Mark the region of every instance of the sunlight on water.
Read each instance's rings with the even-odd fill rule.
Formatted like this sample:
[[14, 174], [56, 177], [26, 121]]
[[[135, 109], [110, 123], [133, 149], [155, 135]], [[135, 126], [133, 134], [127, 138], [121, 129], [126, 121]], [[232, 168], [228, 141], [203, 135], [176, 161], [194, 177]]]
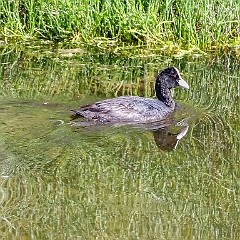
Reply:
[[[35, 50], [33, 46], [33, 50], [13, 51], [2, 50], [0, 69], [1, 76], [0, 93], [0, 134], [0, 235], [5, 239], [171, 239], [240, 239], [239, 222], [239, 76], [240, 71], [238, 61], [232, 57], [217, 57], [211, 60], [200, 58], [169, 59], [165, 57], [157, 56], [141, 59], [133, 59], [87, 50], [77, 52], [75, 57], [68, 58], [48, 49]], [[190, 91], [176, 89], [173, 96], [183, 107], [173, 118], [152, 124], [134, 125], [106, 125], [90, 126], [74, 125], [70, 110], [98, 100], [121, 95], [139, 95], [149, 97], [154, 97], [155, 72], [169, 65], [173, 65], [179, 68], [184, 78], [190, 85]]]

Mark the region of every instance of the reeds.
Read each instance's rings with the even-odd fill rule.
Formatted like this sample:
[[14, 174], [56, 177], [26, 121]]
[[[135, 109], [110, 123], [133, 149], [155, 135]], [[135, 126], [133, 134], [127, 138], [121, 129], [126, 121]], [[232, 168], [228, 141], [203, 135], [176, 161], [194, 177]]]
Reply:
[[211, 1], [207, 0], [199, 1], [192, 0], [188, 1], [180, 0], [170, 1], [160, 1], [128, 0], [124, 1], [116, 0], [98, 0], [92, 1], [56, 0], [40, 1], [29, 0], [15, 1], [3, 0], [0, 4], [0, 33], [5, 40], [12, 39], [41, 38], [55, 40], [63, 40], [82, 41], [99, 44], [103, 42], [111, 46], [141, 44], [167, 46], [178, 46], [182, 48], [190, 48], [196, 46], [202, 49], [207, 49], [214, 48], [221, 45], [228, 44], [236, 45], [239, 41], [239, 15], [240, 9], [238, 0], [227, 0]]

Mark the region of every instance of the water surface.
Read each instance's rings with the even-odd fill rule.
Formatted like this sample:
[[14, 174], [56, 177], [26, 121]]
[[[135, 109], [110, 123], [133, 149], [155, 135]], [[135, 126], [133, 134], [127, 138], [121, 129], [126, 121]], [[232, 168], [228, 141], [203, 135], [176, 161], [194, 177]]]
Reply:
[[[239, 61], [235, 56], [214, 56], [210, 59], [203, 56], [189, 56], [178, 58], [160, 56], [157, 51], [149, 56], [120, 56], [83, 47], [73, 50], [62, 50], [51, 44], [42, 46], [10, 47], [6, 46], [1, 49], [0, 80], [0, 156], [0, 234], [5, 239], [240, 239], [239, 218], [239, 185], [240, 181], [239, 150], [239, 78], [240, 74]], [[133, 126], [105, 125], [93, 127], [78, 127], [71, 124], [72, 119], [70, 110], [94, 101], [121, 95], [136, 95], [154, 98], [154, 85], [156, 72], [170, 65], [176, 66], [190, 86], [190, 90], [174, 89], [174, 97], [184, 108], [170, 121], [156, 125]], [[187, 125], [188, 131], [176, 146], [176, 135], [185, 130]]]

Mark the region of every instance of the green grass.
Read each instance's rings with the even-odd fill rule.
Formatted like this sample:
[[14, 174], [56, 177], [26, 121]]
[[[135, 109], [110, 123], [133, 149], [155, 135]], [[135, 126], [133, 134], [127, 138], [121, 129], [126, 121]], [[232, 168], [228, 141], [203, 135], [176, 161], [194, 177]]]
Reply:
[[45, 1], [41, 0], [37, 1], [29, 0], [15, 1], [3, 0], [0, 4], [0, 32], [2, 40], [18, 39], [41, 38], [53, 40], [64, 40], [81, 41], [95, 44], [101, 46], [115, 47], [121, 45], [157, 45], [163, 47], [178, 47], [188, 49], [197, 47], [203, 50], [216, 48], [225, 45], [239, 45], [239, 15], [240, 9], [238, 0], [230, 0], [208, 1], [210, 0], [196, 1], [192, 0], [188, 1], [181, 0], [167, 1], [125, 0], [127, 1], [115, 0], [78, 1], [70, 0], [51, 0]]

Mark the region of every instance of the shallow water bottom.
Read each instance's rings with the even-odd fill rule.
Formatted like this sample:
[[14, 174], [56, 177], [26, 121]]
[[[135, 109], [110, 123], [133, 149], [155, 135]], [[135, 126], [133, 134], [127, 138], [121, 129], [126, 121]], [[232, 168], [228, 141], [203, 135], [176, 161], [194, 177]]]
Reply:
[[[0, 203], [0, 236], [4, 239], [186, 239], [240, 239], [239, 220], [239, 181], [240, 177], [239, 154], [239, 63], [237, 59], [228, 56], [209, 59], [187, 57], [182, 59], [170, 59], [165, 56], [140, 57], [130, 58], [87, 51], [83, 51], [74, 57], [67, 58], [47, 49], [36, 50], [33, 46], [31, 51], [9, 51], [5, 49], [1, 55], [0, 74]], [[177, 112], [175, 117], [161, 123], [133, 125], [118, 125], [79, 126], [74, 125], [70, 110], [95, 101], [121, 95], [134, 95], [154, 97], [153, 87], [155, 79], [154, 72], [171, 64], [179, 68], [183, 77], [190, 85], [190, 91], [174, 90], [174, 98], [184, 106], [184, 111]]]
[[176, 147], [176, 137], [179, 133], [179, 126], [172, 127], [170, 131], [166, 131], [166, 126], [151, 125], [137, 126], [116, 126], [102, 125], [89, 127], [73, 126], [71, 122], [70, 104], [35, 101], [8, 101], [1, 101], [1, 161], [0, 165], [1, 175], [1, 233], [7, 238], [34, 239], [44, 238], [57, 239], [72, 239], [81, 238], [94, 239], [100, 237], [129, 239], [134, 238], [144, 239], [149, 238], [165, 239], [208, 238], [221, 236], [227, 236], [231, 239], [235, 239], [239, 232], [234, 230], [238, 221], [237, 211], [239, 199], [237, 193], [238, 186], [237, 179], [233, 177], [237, 172], [237, 152], [231, 151], [232, 159], [225, 161], [230, 149], [222, 142], [216, 153], [215, 143], [208, 139], [203, 140], [204, 128], [208, 128], [212, 120], [195, 117], [188, 121], [188, 131]]

